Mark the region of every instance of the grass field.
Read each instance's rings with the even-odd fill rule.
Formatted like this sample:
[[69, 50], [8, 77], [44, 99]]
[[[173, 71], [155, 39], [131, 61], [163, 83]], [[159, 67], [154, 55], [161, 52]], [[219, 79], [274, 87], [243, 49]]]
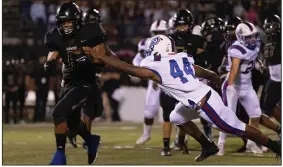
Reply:
[[[102, 136], [102, 143], [99, 151], [99, 155], [95, 164], [100, 165], [147, 165], [151, 164], [158, 165], [238, 165], [281, 165], [281, 160], [275, 160], [275, 154], [268, 152], [261, 156], [256, 156], [250, 153], [234, 153], [242, 144], [241, 140], [235, 137], [229, 136], [225, 148], [226, 152], [226, 156], [213, 156], [202, 162], [197, 163], [192, 160], [200, 153], [200, 145], [190, 137], [189, 144], [189, 148], [192, 150], [190, 155], [183, 155], [178, 151], [172, 151], [172, 157], [164, 157], [159, 154], [162, 147], [162, 127], [158, 124], [153, 127], [152, 139], [145, 145], [137, 147], [134, 145], [137, 138], [141, 135], [143, 125], [130, 123], [116, 123], [112, 124], [102, 123], [95, 123], [93, 127], [93, 133], [96, 132]], [[55, 150], [55, 144], [52, 124], [27, 124], [25, 125], [4, 125], [3, 130], [3, 165], [48, 165]], [[79, 148], [74, 148], [67, 144], [66, 152], [67, 158], [67, 163], [70, 165], [87, 165], [87, 156], [86, 151], [79, 146]], [[277, 134], [262, 128], [262, 130], [272, 138], [277, 139]], [[212, 132], [216, 141], [217, 140], [218, 134], [217, 130]], [[82, 141], [80, 137], [78, 137], [78, 142], [81, 143]]]

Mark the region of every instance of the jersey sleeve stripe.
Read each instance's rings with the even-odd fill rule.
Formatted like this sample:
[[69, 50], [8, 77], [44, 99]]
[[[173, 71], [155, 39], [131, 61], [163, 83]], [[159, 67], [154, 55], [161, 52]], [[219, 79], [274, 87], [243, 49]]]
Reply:
[[212, 107], [206, 102], [203, 106], [202, 108], [203, 110], [212, 122], [220, 129], [228, 133], [231, 133], [240, 137], [242, 137], [244, 132], [243, 131], [233, 127], [228, 124], [220, 118], [220, 117]]
[[146, 66], [141, 66], [143, 67], [149, 70], [150, 70], [159, 76], [161, 83], [159, 84], [162, 84], [162, 77], [161, 76], [157, 71], [150, 68]]
[[242, 47], [238, 45], [233, 45], [230, 47], [230, 51], [232, 49], [236, 49], [240, 51], [242, 54], [246, 54], [247, 53], [245, 49]]

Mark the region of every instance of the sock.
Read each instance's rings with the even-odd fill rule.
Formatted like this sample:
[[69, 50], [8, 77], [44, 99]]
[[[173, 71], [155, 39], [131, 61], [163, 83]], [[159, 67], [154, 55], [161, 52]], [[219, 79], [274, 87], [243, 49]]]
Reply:
[[170, 138], [163, 138], [163, 142], [164, 148], [169, 148]]
[[211, 134], [211, 126], [209, 125], [204, 125], [203, 128], [204, 131], [207, 138], [208, 137], [209, 138]]
[[91, 134], [87, 128], [85, 123], [81, 123], [80, 128], [79, 127], [78, 134], [86, 141], [84, 142], [88, 142], [89, 138], [91, 135]]
[[273, 151], [273, 152], [278, 153], [279, 151], [280, 149], [281, 151], [281, 148], [277, 142], [270, 139], [268, 139], [268, 142], [263, 146], [265, 146]]
[[64, 134], [55, 134], [56, 142], [57, 150], [59, 150], [65, 152], [66, 139], [66, 135]]
[[218, 144], [225, 144], [226, 138], [226, 133], [222, 132], [220, 132], [219, 135]]
[[206, 148], [210, 146], [211, 144], [211, 142], [206, 138], [204, 134], [203, 134], [199, 137], [201, 138], [195, 139], [201, 144], [202, 148]]
[[147, 136], [151, 136], [151, 133], [152, 125], [148, 125], [144, 124], [143, 133], [143, 135]]
[[276, 129], [277, 134], [281, 134], [281, 126], [279, 124]]
[[184, 145], [185, 143], [185, 136], [178, 136], [178, 144], [180, 145]]

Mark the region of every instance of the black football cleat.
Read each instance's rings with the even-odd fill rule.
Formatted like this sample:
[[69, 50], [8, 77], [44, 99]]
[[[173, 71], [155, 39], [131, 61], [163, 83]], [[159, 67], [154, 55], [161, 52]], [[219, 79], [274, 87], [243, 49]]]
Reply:
[[88, 150], [88, 163], [89, 165], [93, 163], [93, 161], [94, 163], [98, 155], [98, 153], [97, 153], [101, 138], [99, 135], [91, 135], [90, 138], [86, 144], [88, 147], [87, 152]]
[[77, 148], [76, 136], [70, 135], [67, 136], [70, 143], [74, 148]]
[[171, 149], [170, 148], [166, 148], [166, 147], [162, 149], [161, 154], [163, 156], [171, 156]]
[[190, 154], [190, 152], [187, 146], [187, 144], [183, 143], [185, 144], [181, 144], [180, 147], [181, 150], [183, 154]]
[[208, 148], [204, 148], [202, 149], [202, 153], [194, 159], [196, 160], [194, 161], [198, 162], [202, 161], [213, 155], [216, 155], [214, 154], [218, 153], [219, 149], [215, 143], [213, 141], [210, 146]]

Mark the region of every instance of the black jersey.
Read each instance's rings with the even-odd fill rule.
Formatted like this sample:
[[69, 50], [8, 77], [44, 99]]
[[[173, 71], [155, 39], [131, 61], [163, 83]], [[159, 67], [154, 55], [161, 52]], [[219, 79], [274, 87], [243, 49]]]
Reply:
[[266, 44], [264, 47], [264, 56], [266, 59], [269, 67], [270, 66], [281, 64], [281, 39], [278, 39], [282, 37], [279, 37], [275, 42], [271, 42]]
[[227, 50], [226, 49], [228, 44], [227, 43], [224, 38], [220, 33], [216, 32], [217, 33], [212, 33], [212, 36], [211, 41], [207, 42], [206, 43], [205, 48], [205, 52], [206, 56], [205, 56], [207, 60], [211, 70], [215, 72], [217, 72], [218, 67], [221, 65], [222, 61], [222, 60], [224, 56], [227, 52]]
[[95, 83], [96, 66], [92, 61], [90, 56], [88, 56], [83, 52], [82, 47], [86, 46], [93, 47], [101, 43], [105, 42], [106, 38], [105, 32], [99, 23], [90, 23], [83, 26], [80, 30], [76, 32], [71, 36], [61, 36], [57, 28], [56, 28], [49, 32], [45, 36], [45, 43], [50, 51], [58, 51], [63, 63], [62, 70], [63, 75], [63, 79], [66, 84], [71, 83], [71, 84], [88, 83]]
[[175, 33], [171, 35], [170, 35], [173, 39], [175, 42], [175, 46], [178, 53], [181, 52], [186, 52], [188, 55], [193, 57], [195, 61], [195, 64], [200, 65], [202, 66], [204, 63], [202, 59], [200, 57], [202, 56], [197, 55], [197, 52], [198, 48], [203, 49], [204, 47], [204, 43], [205, 43], [204, 39], [200, 36], [189, 33], [183, 36], [179, 36]]

